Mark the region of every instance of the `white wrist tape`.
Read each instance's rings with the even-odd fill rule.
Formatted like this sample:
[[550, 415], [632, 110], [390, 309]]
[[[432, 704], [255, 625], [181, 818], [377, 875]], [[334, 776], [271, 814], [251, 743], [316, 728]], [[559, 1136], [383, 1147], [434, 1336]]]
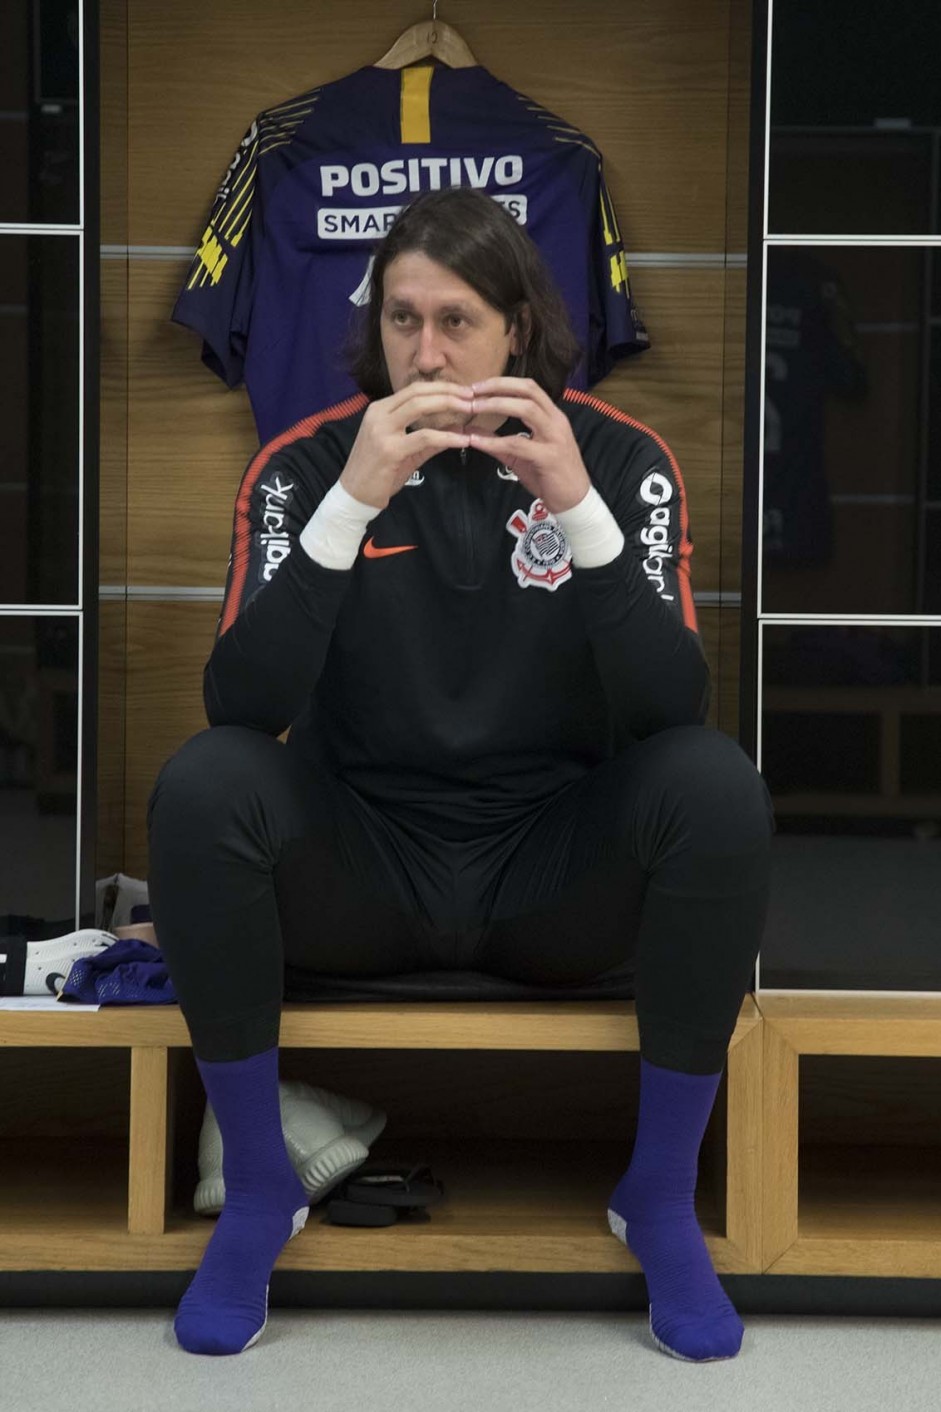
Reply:
[[301, 533], [299, 542], [307, 555], [325, 568], [347, 570], [352, 568], [368, 523], [382, 510], [359, 501], [349, 494], [337, 481], [327, 493]]
[[624, 544], [624, 536], [608, 506], [600, 495], [596, 487], [592, 486], [580, 502], [576, 506], [554, 515], [565, 535], [572, 553], [572, 561], [576, 568], [594, 568], [611, 562], [620, 554]]

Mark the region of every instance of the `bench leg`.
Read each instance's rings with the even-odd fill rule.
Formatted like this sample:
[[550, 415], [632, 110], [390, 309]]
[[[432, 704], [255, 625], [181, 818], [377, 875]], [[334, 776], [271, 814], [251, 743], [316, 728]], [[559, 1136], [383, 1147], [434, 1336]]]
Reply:
[[128, 1209], [128, 1232], [134, 1234], [164, 1234], [168, 1173], [168, 1049], [156, 1047], [137, 1047], [131, 1049], [130, 1120]]
[[764, 1232], [762, 1266], [766, 1272], [798, 1238], [798, 1147], [799, 1055], [772, 1021], [764, 1020], [763, 1106], [763, 1192], [762, 1223]]
[[762, 1101], [762, 1026], [758, 1023], [730, 1047], [728, 1058], [727, 1179], [726, 1234], [745, 1268], [759, 1273], [761, 1267]]

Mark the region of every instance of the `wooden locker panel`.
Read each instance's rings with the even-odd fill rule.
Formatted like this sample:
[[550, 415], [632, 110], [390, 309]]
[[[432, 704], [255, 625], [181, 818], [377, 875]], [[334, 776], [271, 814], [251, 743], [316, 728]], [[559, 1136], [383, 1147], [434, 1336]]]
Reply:
[[678, 462], [686, 489], [694, 551], [691, 565], [694, 593], [720, 589], [720, 549], [723, 413], [723, 347], [725, 271], [702, 269], [666, 269], [641, 267], [636, 280], [657, 322], [657, 342], [648, 351], [619, 365], [592, 393], [624, 410], [659, 434], [668, 444]]
[[101, 244], [106, 245], [126, 245], [128, 238], [128, 124], [129, 102], [128, 75], [128, 0], [99, 0], [100, 128], [100, 202]]
[[751, 90], [752, 0], [729, 0], [728, 21], [729, 68], [728, 73], [728, 131], [726, 197], [726, 251], [742, 255], [747, 251], [748, 235], [748, 190]]
[[243, 472], [259, 444], [245, 388], [230, 390], [200, 362], [200, 341], [194, 334], [169, 322], [175, 294], [185, 274], [186, 262], [135, 260], [131, 262], [129, 381], [128, 582], [139, 585], [224, 586], [235, 502]]
[[208, 726], [202, 704], [202, 671], [212, 647], [221, 604], [200, 602], [154, 603], [131, 600], [128, 605], [127, 760], [127, 831], [125, 872], [137, 877], [147, 877], [146, 803], [162, 764], [189, 738]]
[[744, 435], [745, 326], [746, 316], [746, 270], [737, 268], [728, 270], [725, 277], [724, 338], [724, 356], [722, 386], [722, 421], [720, 537], [719, 587], [725, 593], [741, 593], [741, 572], [743, 515]]
[[103, 599], [99, 603], [97, 784], [96, 877], [104, 877], [125, 869], [124, 860], [125, 797], [125, 705], [127, 650], [126, 637], [126, 605], [123, 599], [116, 600]]
[[707, 724], [737, 739], [738, 735], [738, 718], [740, 627], [740, 612], [737, 608], [697, 607], [697, 614], [703, 647], [712, 675], [712, 693]]
[[127, 581], [127, 539], [128, 413], [128, 267], [125, 259], [102, 259], [100, 266], [101, 291], [100, 304], [100, 373], [99, 396], [100, 434], [99, 474], [99, 554], [98, 577], [100, 584], [123, 586]]

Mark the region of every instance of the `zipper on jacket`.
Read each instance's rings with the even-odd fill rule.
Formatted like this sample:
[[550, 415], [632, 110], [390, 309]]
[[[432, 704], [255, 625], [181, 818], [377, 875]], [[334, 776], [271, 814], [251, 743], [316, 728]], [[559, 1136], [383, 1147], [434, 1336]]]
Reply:
[[[473, 516], [471, 512], [471, 497], [468, 492], [468, 476], [466, 476], [466, 455], [458, 477], [461, 481], [461, 519], [463, 523], [463, 537], [468, 550], [465, 557], [469, 564], [462, 582], [469, 583], [475, 582], [476, 574], [476, 556], [473, 544]], [[463, 445], [461, 449], [462, 456], [466, 449]]]
[[470, 513], [467, 474], [468, 448], [459, 448], [460, 468], [458, 474], [459, 486], [461, 530], [465, 548], [466, 571], [463, 576], [464, 584], [474, 584], [476, 558], [474, 545], [472, 517]]

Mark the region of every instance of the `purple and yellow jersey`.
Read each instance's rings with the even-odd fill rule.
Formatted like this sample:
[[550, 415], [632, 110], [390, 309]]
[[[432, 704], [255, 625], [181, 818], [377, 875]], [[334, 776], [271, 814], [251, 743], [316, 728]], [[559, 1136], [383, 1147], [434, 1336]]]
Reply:
[[601, 154], [588, 137], [478, 66], [458, 69], [426, 65], [394, 71], [368, 66], [259, 115], [246, 133], [220, 185], [172, 319], [202, 334], [204, 363], [230, 386], [245, 382], [262, 444], [304, 417], [357, 393], [342, 354], [357, 310], [366, 302], [372, 254], [402, 206], [425, 190], [467, 185], [485, 190], [509, 210], [538, 246], [565, 299], [583, 357], [568, 385], [587, 389], [606, 375], [617, 360], [649, 346], [649, 337], [632, 303], [620, 231], [603, 176]]

